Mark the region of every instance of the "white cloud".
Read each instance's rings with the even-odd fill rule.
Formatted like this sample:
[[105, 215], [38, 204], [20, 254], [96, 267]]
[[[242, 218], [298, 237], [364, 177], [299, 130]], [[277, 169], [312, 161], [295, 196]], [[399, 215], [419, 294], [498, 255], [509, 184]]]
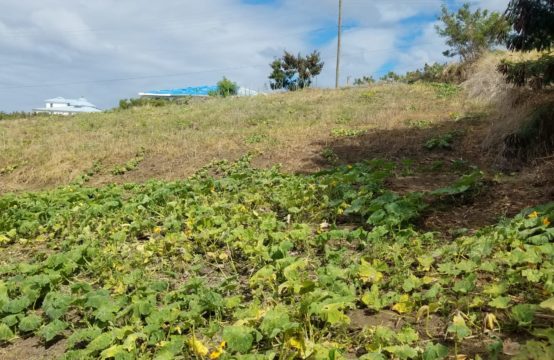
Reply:
[[[0, 96], [0, 111], [25, 110], [41, 105], [43, 99], [58, 96], [85, 96], [102, 107], [114, 106], [120, 98], [135, 96], [140, 90], [213, 84], [224, 75], [248, 87], [263, 89], [269, 70], [268, 63], [284, 49], [306, 53], [319, 46], [327, 65], [318, 82], [318, 86], [331, 86], [334, 82], [334, 60], [336, 48], [334, 32], [337, 10], [337, 0], [283, 0], [271, 5], [247, 5], [238, 0], [211, 0], [195, 1], [169, 0], [154, 2], [150, 0], [117, 1], [109, 0], [20, 0], [4, 4], [0, 17]], [[438, 12], [440, 1], [376, 0], [344, 0], [345, 23], [357, 26], [345, 31], [341, 72], [343, 84], [349, 75], [358, 76], [372, 73], [394, 59], [399, 70], [411, 69], [441, 58], [442, 40], [437, 37], [427, 19]], [[310, 33], [319, 28], [323, 34], [330, 34], [323, 44], [310, 43]], [[507, 0], [485, 0], [478, 2], [498, 10], [506, 6]], [[424, 14], [424, 22], [406, 24], [403, 20]], [[415, 43], [424, 45], [410, 47], [404, 45], [406, 37]], [[125, 81], [102, 81], [115, 79], [129, 79]]]

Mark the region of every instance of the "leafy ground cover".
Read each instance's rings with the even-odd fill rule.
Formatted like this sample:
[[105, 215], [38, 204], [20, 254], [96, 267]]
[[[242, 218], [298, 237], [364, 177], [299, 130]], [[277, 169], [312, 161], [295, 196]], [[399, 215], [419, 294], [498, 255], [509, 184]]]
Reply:
[[554, 215], [554, 204], [522, 211], [520, 215], [474, 232], [455, 228], [453, 241], [438, 233], [424, 232], [413, 225], [429, 208], [474, 194], [482, 185], [480, 172], [470, 172], [449, 186], [428, 191], [396, 193], [387, 188], [388, 181], [398, 170], [393, 163], [377, 160], [342, 166], [312, 175], [290, 175], [277, 168], [253, 169], [248, 156], [236, 162], [213, 162], [185, 181], [115, 185], [93, 188], [72, 185], [50, 191], [3, 195], [0, 199], [0, 342], [5, 345], [27, 337], [38, 338], [46, 346], [65, 340], [65, 359], [103, 358], [212, 359], [443, 359], [449, 356], [493, 358], [511, 355], [521, 359], [549, 359], [554, 357], [554, 228], [549, 224]]

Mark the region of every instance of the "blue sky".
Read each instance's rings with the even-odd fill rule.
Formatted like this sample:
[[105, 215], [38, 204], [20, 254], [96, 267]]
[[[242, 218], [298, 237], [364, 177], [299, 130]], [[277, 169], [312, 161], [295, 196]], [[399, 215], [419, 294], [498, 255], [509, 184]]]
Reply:
[[[334, 86], [334, 71], [338, 0], [207, 0], [199, 1], [165, 0], [159, 3], [148, 0], [22, 0], [4, 4], [0, 19], [0, 111], [30, 110], [41, 105], [44, 99], [60, 96], [69, 97], [84, 96], [102, 108], [114, 107], [120, 98], [136, 97], [139, 91], [214, 84], [224, 75], [246, 87], [264, 91], [268, 86], [269, 63], [285, 50], [306, 53], [318, 49], [327, 65], [317, 80], [318, 87]], [[461, 5], [460, 0], [344, 0], [344, 35], [341, 72], [341, 83], [346, 84], [347, 80], [366, 75], [380, 76], [390, 70], [402, 72], [423, 66], [426, 62], [447, 61], [441, 54], [445, 48], [443, 40], [436, 35], [434, 24], [443, 2], [453, 9]], [[503, 11], [508, 0], [473, 0], [473, 6]]]

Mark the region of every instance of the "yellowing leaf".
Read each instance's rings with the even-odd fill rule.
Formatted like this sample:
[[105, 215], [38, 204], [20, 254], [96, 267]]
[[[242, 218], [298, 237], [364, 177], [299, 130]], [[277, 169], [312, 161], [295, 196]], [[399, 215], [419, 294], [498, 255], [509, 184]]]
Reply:
[[190, 346], [192, 350], [196, 355], [205, 356], [208, 354], [208, 348], [199, 340], [195, 338], [197, 337], [192, 337], [189, 341], [189, 346]]
[[361, 280], [368, 283], [376, 283], [383, 279], [383, 274], [377, 270], [370, 264], [364, 260], [362, 258], [361, 264], [358, 271], [358, 274]]
[[400, 297], [399, 302], [395, 304], [392, 308], [392, 310], [397, 312], [400, 314], [402, 314], [410, 312], [413, 310], [413, 304], [410, 299], [409, 295], [405, 294]]
[[544, 226], [548, 227], [551, 223], [548, 217], [544, 217], [546, 218], [543, 218], [542, 222]]
[[539, 215], [537, 211], [533, 211], [528, 217], [531, 219], [534, 219], [538, 217]]
[[494, 314], [490, 313], [489, 313], [485, 316], [484, 321], [484, 328], [489, 330], [493, 330], [498, 327], [499, 327], [499, 324], [497, 318]]
[[303, 342], [300, 340], [296, 338], [290, 338], [288, 342], [288, 345], [293, 348], [298, 350], [302, 351], [303, 347]]
[[224, 353], [224, 349], [226, 345], [226, 341], [222, 341], [216, 350], [215, 350], [210, 354], [209, 358], [213, 360], [217, 359]]

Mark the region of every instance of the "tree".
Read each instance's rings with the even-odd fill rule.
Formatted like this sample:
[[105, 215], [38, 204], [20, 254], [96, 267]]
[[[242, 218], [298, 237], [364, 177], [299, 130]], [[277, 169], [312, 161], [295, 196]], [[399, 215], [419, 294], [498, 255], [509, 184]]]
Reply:
[[217, 96], [226, 97], [236, 95], [238, 92], [238, 85], [225, 77], [223, 77], [223, 79], [218, 82], [217, 85], [217, 90], [213, 93], [209, 94], [213, 96]]
[[512, 27], [512, 31], [507, 38], [507, 47], [512, 50], [528, 51], [533, 50], [550, 50], [554, 41], [554, 0], [511, 0], [505, 13], [505, 18]]
[[[550, 51], [554, 43], [554, 0], [511, 0], [505, 13], [505, 17], [512, 28], [512, 30], [506, 39], [506, 46], [510, 49], [516, 51]], [[544, 53], [538, 59], [515, 62], [508, 60], [503, 60], [497, 69], [505, 76], [507, 82], [520, 86], [528, 85], [533, 88], [538, 89], [554, 83], [554, 56], [550, 53]]]
[[387, 74], [383, 75], [380, 79], [381, 81], [396, 82], [401, 81], [403, 76], [399, 75], [393, 71], [389, 71]]
[[272, 69], [269, 79], [271, 80], [270, 85], [273, 90], [282, 89], [293, 91], [306, 88], [311, 86], [313, 78], [321, 73], [324, 65], [320, 58], [320, 53], [316, 51], [304, 57], [300, 54], [296, 56], [286, 51], [282, 57], [274, 60], [270, 65]]
[[361, 78], [356, 78], [353, 83], [356, 86], [360, 86], [367, 85], [371, 84], [375, 82], [375, 79], [371, 76], [364, 76]]
[[442, 53], [448, 57], [460, 56], [463, 62], [472, 61], [478, 58], [481, 53], [486, 50], [491, 49], [494, 45], [499, 44], [506, 35], [509, 29], [508, 23], [499, 13], [478, 9], [474, 12], [470, 11], [470, 6], [467, 2], [456, 12], [449, 12], [448, 8], [443, 5], [441, 15], [438, 19], [442, 21], [443, 26], [436, 25], [436, 30], [441, 37], [447, 38], [446, 44], [452, 48]]

